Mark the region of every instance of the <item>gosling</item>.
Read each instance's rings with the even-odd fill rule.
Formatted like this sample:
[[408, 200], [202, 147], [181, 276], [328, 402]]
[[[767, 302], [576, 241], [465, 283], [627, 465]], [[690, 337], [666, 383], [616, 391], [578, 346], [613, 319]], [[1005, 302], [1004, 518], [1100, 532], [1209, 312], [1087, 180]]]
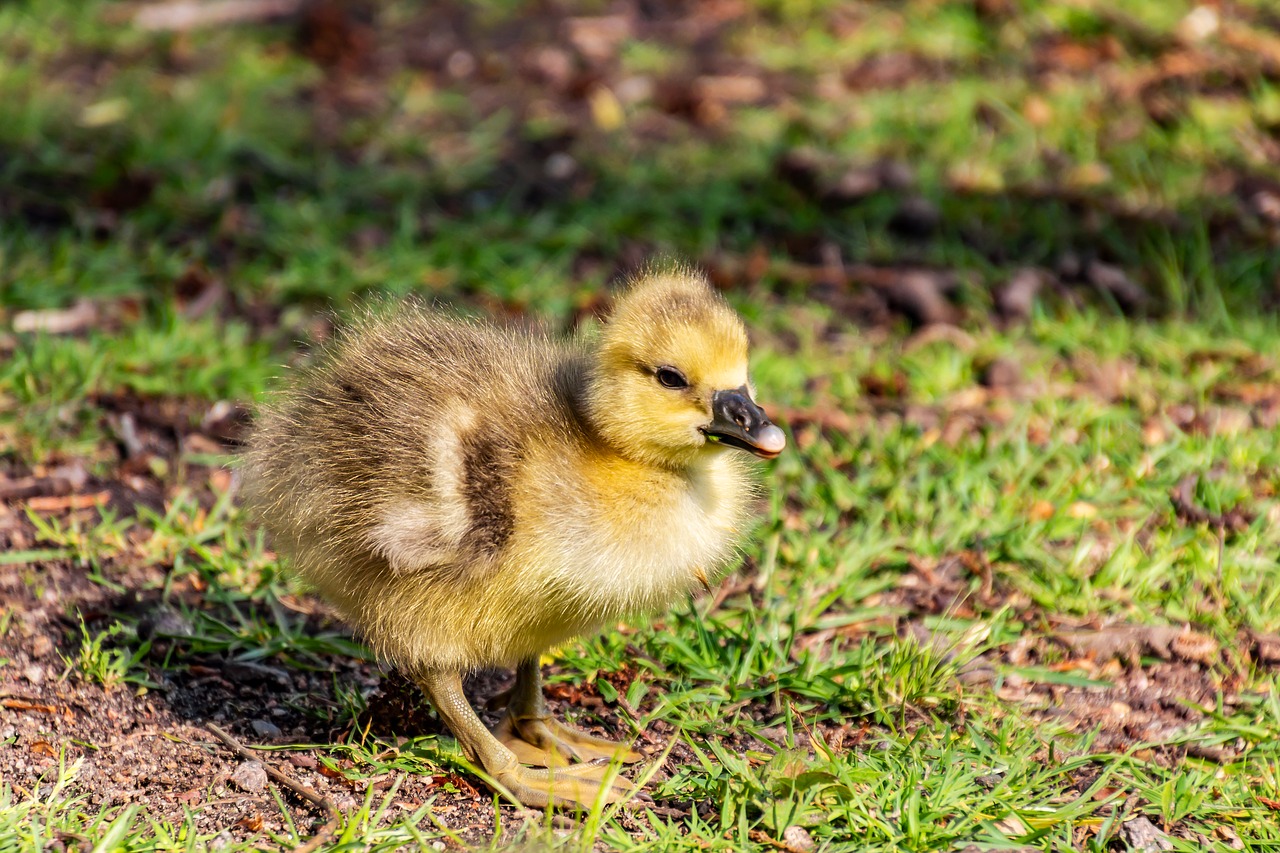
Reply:
[[[550, 718], [542, 693], [539, 657], [545, 650], [631, 614], [665, 608], [726, 571], [747, 520], [755, 490], [746, 457], [774, 458], [785, 448], [785, 435], [752, 400], [744, 324], [699, 275], [679, 269], [643, 275], [616, 299], [611, 318], [597, 334], [566, 342], [417, 308], [360, 320], [319, 355], [316, 364], [262, 413], [248, 443], [244, 482], [248, 505], [273, 538], [274, 546], [357, 629], [379, 656], [401, 667], [424, 691], [468, 758], [496, 781], [500, 792], [527, 806], [585, 805], [643, 797], [626, 779], [609, 779], [609, 761], [635, 762], [642, 757], [616, 743], [585, 735]], [[463, 673], [487, 666], [514, 667], [517, 677], [504, 716], [491, 733], [462, 694]]]

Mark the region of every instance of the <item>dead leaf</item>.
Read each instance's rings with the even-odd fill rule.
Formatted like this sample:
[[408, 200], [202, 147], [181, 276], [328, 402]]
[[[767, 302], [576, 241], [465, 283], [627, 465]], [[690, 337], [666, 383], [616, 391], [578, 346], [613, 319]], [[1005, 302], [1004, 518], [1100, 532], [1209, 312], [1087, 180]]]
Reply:
[[1230, 46], [1242, 51], [1254, 54], [1273, 67], [1280, 67], [1280, 38], [1264, 31], [1241, 25], [1223, 26], [1221, 33], [1222, 41]]
[[1167, 433], [1162, 424], [1158, 421], [1154, 419], [1149, 419], [1144, 425], [1142, 432], [1143, 440], [1146, 446], [1155, 446], [1164, 443], [1168, 438]]
[[1042, 48], [1039, 54], [1040, 61], [1047, 67], [1071, 73], [1094, 71], [1103, 60], [1103, 56], [1096, 46], [1074, 41], [1062, 40]]
[[32, 753], [43, 755], [53, 758], [57, 758], [57, 751], [48, 741], [40, 740], [32, 743], [30, 749]]
[[1031, 507], [1028, 514], [1033, 520], [1042, 521], [1047, 520], [1053, 516], [1056, 510], [1053, 504], [1046, 500], [1041, 499], [1035, 502]]
[[1075, 501], [1067, 509], [1067, 516], [1074, 519], [1088, 519], [1096, 517], [1098, 510], [1096, 506], [1084, 501]]
[[1023, 104], [1022, 111], [1023, 115], [1033, 127], [1046, 127], [1052, 120], [1054, 116], [1054, 110], [1047, 101], [1037, 95], [1030, 95]]
[[782, 840], [774, 839], [767, 833], [761, 830], [751, 830], [748, 837], [756, 843], [791, 853], [811, 853], [816, 849], [816, 845], [806, 829], [798, 825], [789, 827], [784, 831]]
[[694, 95], [700, 100], [713, 101], [725, 104], [747, 104], [759, 102], [764, 99], [768, 91], [764, 83], [760, 78], [746, 75], [700, 76], [694, 83]]
[[1224, 824], [1220, 824], [1214, 828], [1214, 834], [1226, 842], [1231, 850], [1243, 850], [1245, 846], [1244, 842], [1232, 828]]
[[898, 89], [917, 81], [931, 77], [946, 70], [944, 65], [927, 57], [904, 51], [892, 51], [872, 55], [857, 65], [845, 69], [841, 75], [844, 85], [853, 92], [883, 89]]
[[457, 775], [443, 775], [432, 777], [432, 786], [446, 784], [451, 784], [474, 799], [479, 799], [480, 795], [476, 788], [463, 778]]

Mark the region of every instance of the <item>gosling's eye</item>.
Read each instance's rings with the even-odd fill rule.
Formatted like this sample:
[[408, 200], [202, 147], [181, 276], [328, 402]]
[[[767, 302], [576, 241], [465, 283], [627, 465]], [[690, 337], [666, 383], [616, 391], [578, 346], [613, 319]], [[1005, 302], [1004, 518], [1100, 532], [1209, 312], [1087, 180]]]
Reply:
[[656, 376], [659, 382], [665, 387], [671, 389], [680, 389], [688, 387], [688, 382], [686, 378], [680, 371], [673, 367], [663, 366], [656, 369]]

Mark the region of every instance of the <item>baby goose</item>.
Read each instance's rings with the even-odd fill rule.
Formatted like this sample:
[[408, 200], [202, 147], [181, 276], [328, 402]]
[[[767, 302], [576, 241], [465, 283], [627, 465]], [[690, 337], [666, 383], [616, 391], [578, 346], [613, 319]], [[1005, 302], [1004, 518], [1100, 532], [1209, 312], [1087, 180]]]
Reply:
[[[747, 373], [747, 337], [740, 319], [705, 281], [684, 269], [645, 275], [617, 298], [611, 319], [596, 336], [566, 343], [418, 309], [363, 320], [324, 351], [315, 366], [262, 415], [248, 445], [244, 482], [249, 503], [283, 555], [354, 625], [379, 655], [397, 664], [422, 687], [466, 754], [518, 801], [529, 806], [628, 799], [635, 790], [622, 779], [601, 790], [607, 759], [640, 760], [618, 744], [582, 734], [550, 718], [542, 696], [538, 656], [549, 648], [629, 614], [663, 608], [726, 568], [747, 517], [754, 486], [739, 450], [770, 459], [784, 450], [785, 436], [753, 401]], [[462, 674], [483, 666], [514, 666], [517, 676], [505, 716], [491, 733], [462, 695]]]

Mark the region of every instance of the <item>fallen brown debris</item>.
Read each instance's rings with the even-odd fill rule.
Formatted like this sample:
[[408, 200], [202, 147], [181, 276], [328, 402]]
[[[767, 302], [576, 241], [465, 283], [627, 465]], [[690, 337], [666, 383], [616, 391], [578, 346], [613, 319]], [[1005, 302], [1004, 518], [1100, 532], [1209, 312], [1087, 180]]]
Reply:
[[1151, 625], [1122, 625], [1101, 629], [1064, 632], [1051, 635], [1052, 639], [1077, 654], [1101, 661], [1116, 659], [1136, 665], [1142, 656], [1151, 656], [1166, 660], [1180, 660], [1210, 665], [1218, 659], [1219, 644], [1211, 637], [1186, 627]]
[[23, 500], [45, 496], [65, 495], [73, 490], [74, 484], [67, 478], [59, 476], [49, 476], [45, 477], [25, 477], [13, 480], [0, 481], [0, 501]]
[[1255, 661], [1260, 664], [1273, 666], [1280, 665], [1280, 635], [1250, 632], [1250, 651]]
[[7, 709], [25, 711], [33, 711], [41, 713], [54, 714], [59, 713], [58, 708], [49, 704], [34, 702], [18, 698], [6, 698], [0, 701], [0, 705]]
[[64, 496], [50, 496], [34, 497], [26, 501], [26, 505], [30, 510], [38, 512], [55, 512], [69, 510], [85, 509], [106, 504], [110, 498], [110, 491], [101, 491], [90, 494], [76, 494]]
[[1206, 524], [1210, 527], [1223, 532], [1238, 533], [1248, 528], [1255, 518], [1254, 514], [1238, 506], [1233, 507], [1222, 513], [1217, 514], [1211, 513], [1196, 504], [1194, 498], [1195, 490], [1200, 480], [1200, 475], [1194, 474], [1183, 478], [1175, 487], [1170, 496], [1177, 518], [1187, 524]]
[[176, 0], [172, 2], [150, 4], [135, 8], [131, 19], [134, 25], [144, 30], [163, 31], [184, 31], [206, 27], [254, 22], [292, 15], [300, 11], [305, 4], [303, 0], [205, 0]]
[[71, 334], [91, 328], [98, 322], [99, 314], [96, 306], [88, 300], [79, 300], [71, 308], [21, 311], [14, 315], [12, 323], [13, 331], [20, 333]]

